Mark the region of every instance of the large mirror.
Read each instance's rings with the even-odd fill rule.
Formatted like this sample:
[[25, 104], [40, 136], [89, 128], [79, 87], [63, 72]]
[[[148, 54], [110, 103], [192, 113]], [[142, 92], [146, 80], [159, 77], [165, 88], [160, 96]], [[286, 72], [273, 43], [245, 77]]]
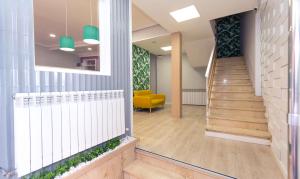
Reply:
[[36, 67], [45, 69], [52, 68], [63, 70], [71, 70], [99, 72], [102, 70], [100, 59], [99, 25], [98, 0], [34, 0], [34, 20], [35, 42], [35, 63]]

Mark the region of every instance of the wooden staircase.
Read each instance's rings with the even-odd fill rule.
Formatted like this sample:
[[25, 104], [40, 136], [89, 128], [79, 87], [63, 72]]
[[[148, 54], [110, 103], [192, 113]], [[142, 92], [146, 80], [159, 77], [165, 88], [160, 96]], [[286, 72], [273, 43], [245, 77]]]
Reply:
[[251, 83], [245, 62], [242, 57], [231, 58], [215, 59], [209, 78], [209, 90], [208, 94], [209, 100], [207, 116], [206, 135], [254, 143], [270, 145], [271, 135], [268, 131], [268, 123], [265, 117], [265, 108], [262, 97], [255, 96], [254, 90]]

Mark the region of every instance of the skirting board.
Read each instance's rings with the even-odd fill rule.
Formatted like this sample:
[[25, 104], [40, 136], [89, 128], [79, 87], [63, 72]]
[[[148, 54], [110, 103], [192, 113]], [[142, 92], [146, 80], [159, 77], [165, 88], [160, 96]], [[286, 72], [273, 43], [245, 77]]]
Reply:
[[234, 140], [244, 142], [258, 144], [265, 145], [269, 145], [272, 143], [269, 140], [263, 139], [252, 137], [241, 136], [237, 135], [221, 133], [219, 132], [205, 131], [205, 135], [211, 137], [224, 138], [222, 139]]

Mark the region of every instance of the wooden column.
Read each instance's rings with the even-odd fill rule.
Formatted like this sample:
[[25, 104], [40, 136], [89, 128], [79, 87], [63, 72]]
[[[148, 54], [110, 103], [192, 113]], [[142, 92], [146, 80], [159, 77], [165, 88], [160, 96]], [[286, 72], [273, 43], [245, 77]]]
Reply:
[[172, 69], [172, 109], [171, 107], [172, 116], [176, 119], [180, 119], [182, 116], [182, 36], [180, 32], [177, 32], [172, 34], [171, 35], [172, 54], [171, 52]]

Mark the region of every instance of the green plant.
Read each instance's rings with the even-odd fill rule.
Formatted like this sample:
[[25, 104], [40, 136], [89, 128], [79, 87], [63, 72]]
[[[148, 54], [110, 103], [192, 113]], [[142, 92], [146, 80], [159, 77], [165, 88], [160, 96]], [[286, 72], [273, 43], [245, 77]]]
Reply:
[[71, 167], [75, 167], [82, 163], [90, 161], [106, 152], [115, 148], [119, 145], [120, 145], [120, 140], [119, 138], [116, 138], [109, 140], [106, 144], [100, 147], [97, 147], [87, 152], [78, 154], [62, 163], [57, 166], [54, 171], [43, 171], [43, 172], [32, 175], [29, 177], [21, 177], [24, 179], [54, 179], [55, 177], [63, 174], [70, 170]]
[[54, 173], [50, 171], [47, 171], [43, 172], [41, 175], [40, 173], [40, 178], [43, 179], [54, 179], [55, 177], [55, 173]]

